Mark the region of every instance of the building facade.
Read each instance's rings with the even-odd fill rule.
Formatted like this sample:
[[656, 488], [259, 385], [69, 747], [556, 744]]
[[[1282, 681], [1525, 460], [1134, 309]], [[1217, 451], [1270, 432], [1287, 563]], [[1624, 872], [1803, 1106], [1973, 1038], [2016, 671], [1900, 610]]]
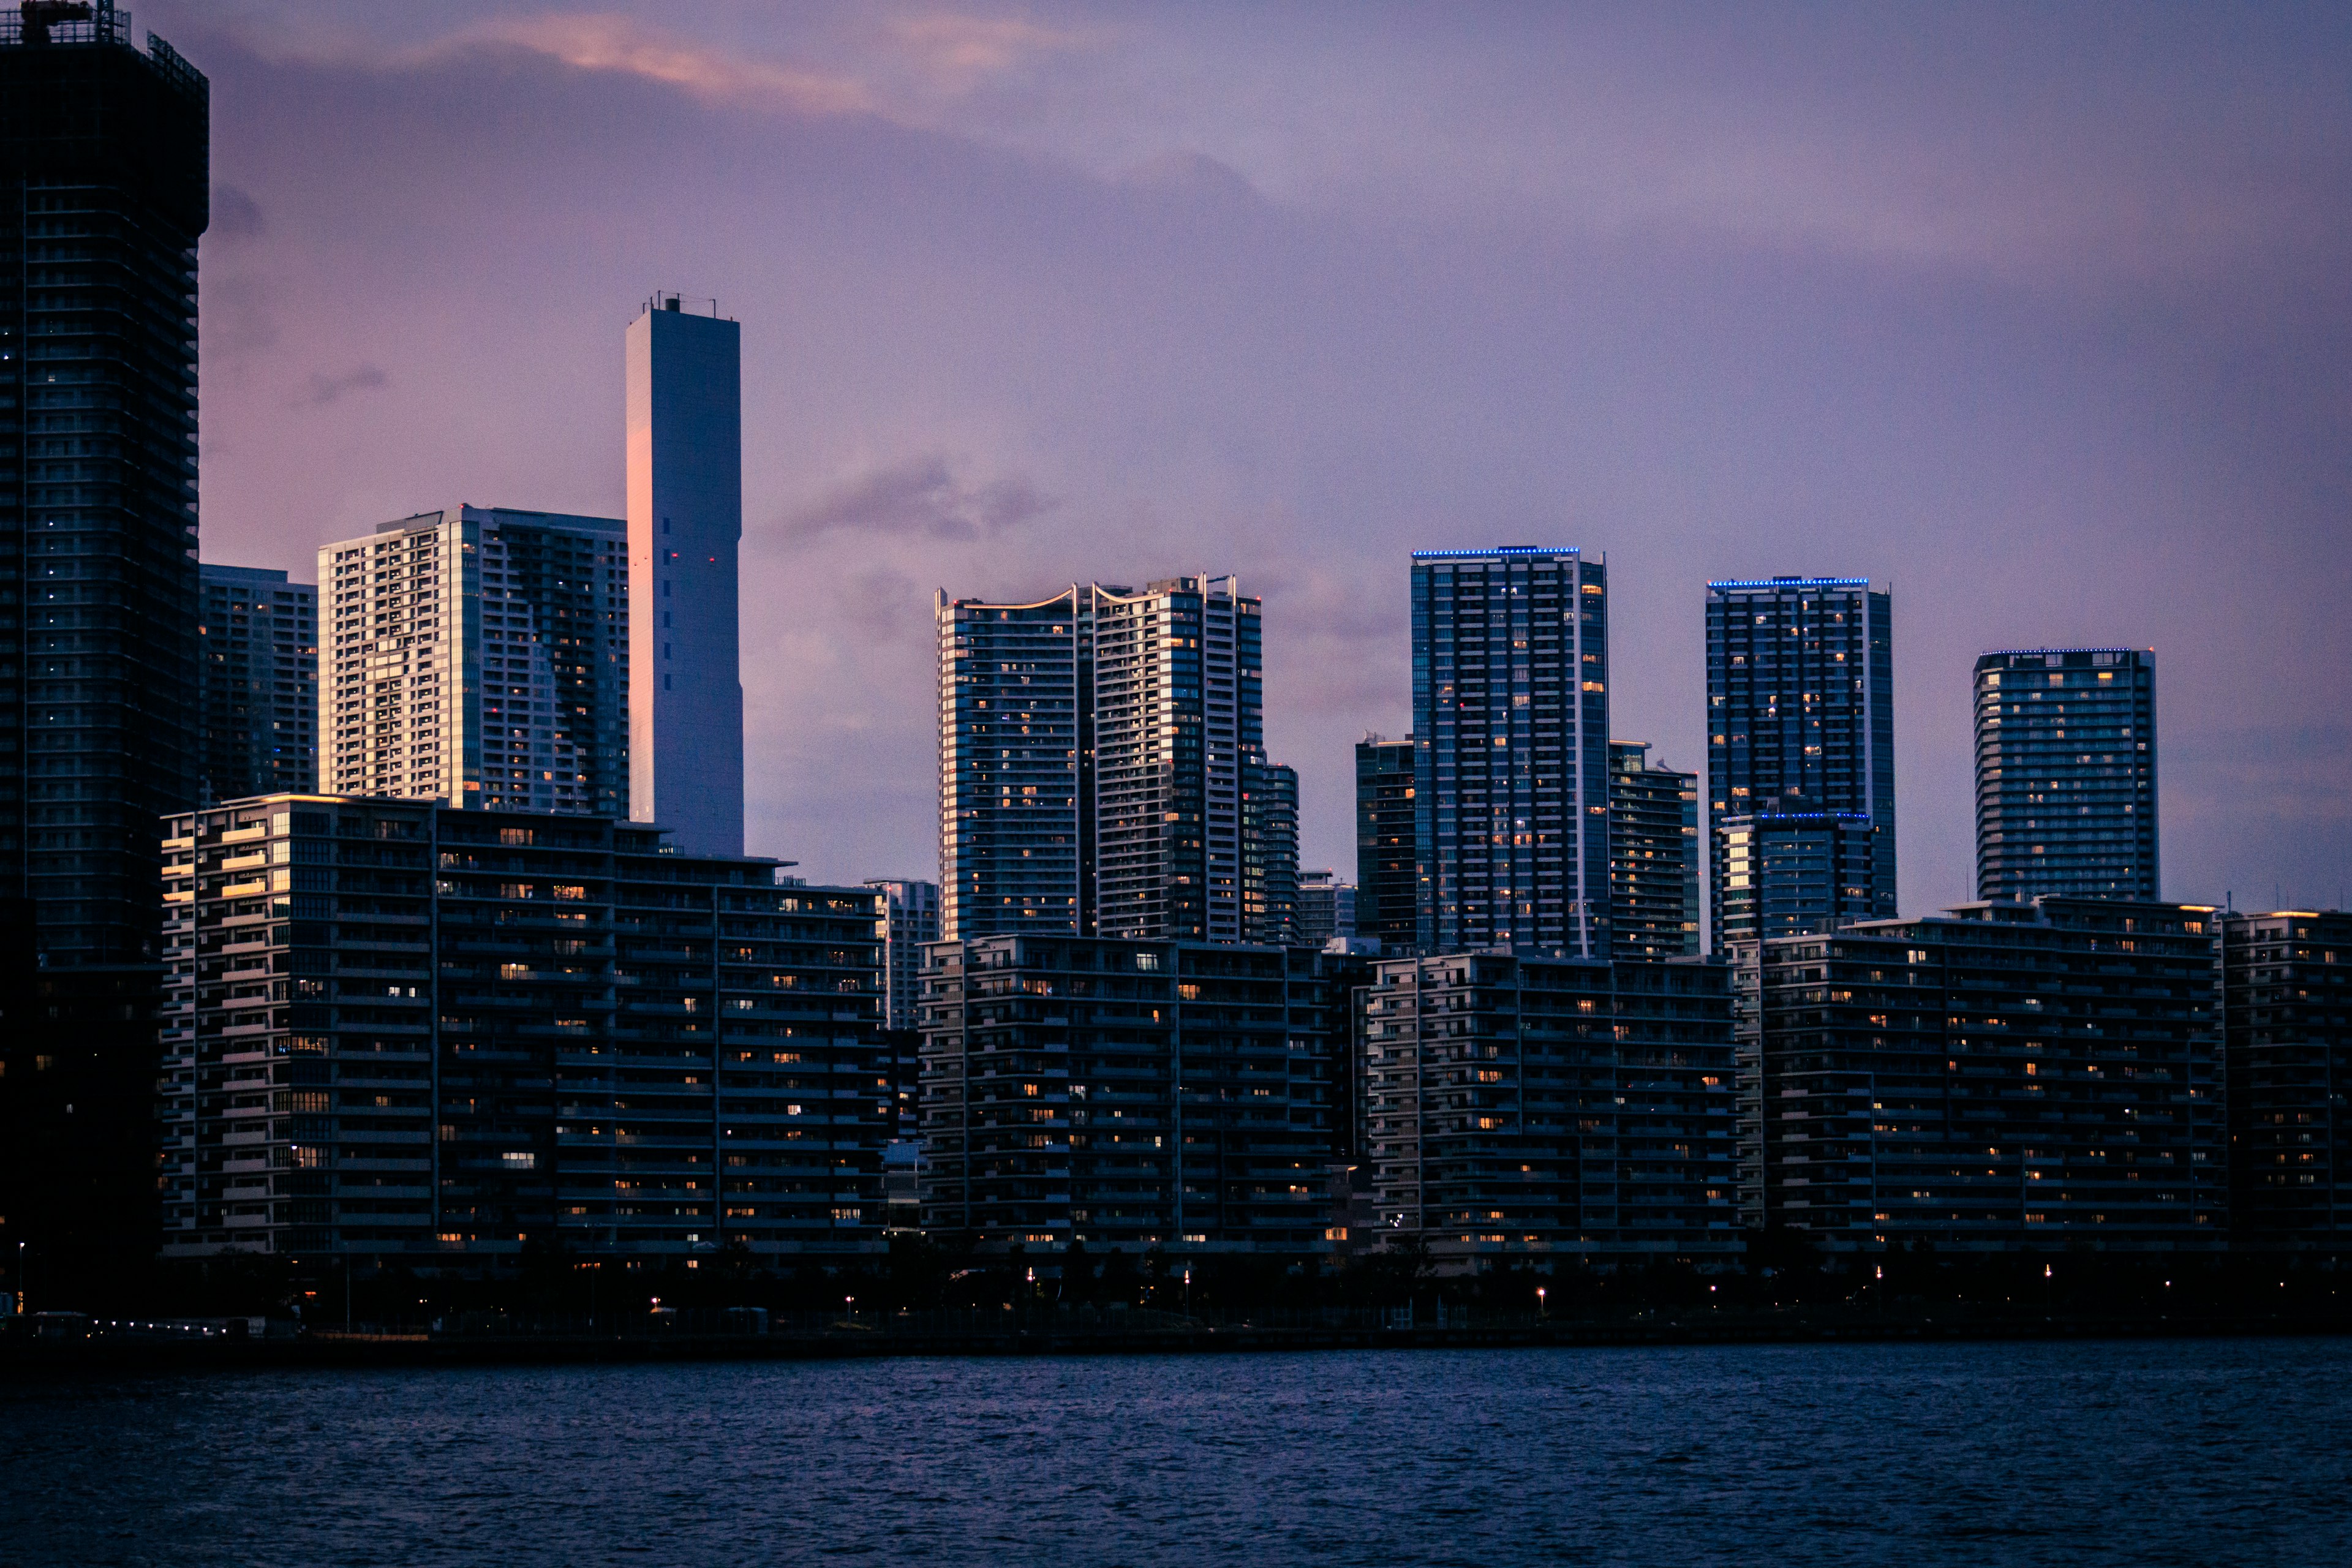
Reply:
[[1336, 937], [1351, 940], [1357, 936], [1356, 886], [1338, 879], [1329, 868], [1300, 871], [1298, 904], [1298, 941], [1308, 945], [1318, 945]]
[[1977, 898], [2022, 900], [2047, 895], [2152, 900], [2160, 897], [2156, 735], [2155, 655], [2151, 649], [2034, 649], [1987, 653], [1975, 666]]
[[141, 51], [128, 13], [11, 5], [0, 17], [0, 1247], [61, 1289], [143, 1254], [154, 1219], [152, 1142], [154, 1025], [160, 992], [156, 820], [193, 804], [197, 785], [197, 249], [209, 220], [209, 83], [154, 34]]
[[[1267, 915], [1244, 892], [1249, 875], [1259, 879], [1258, 901], [1280, 903], [1296, 875], [1296, 777], [1263, 759], [1260, 606], [1230, 578], [1181, 577], [1155, 582], [1141, 593], [1094, 584], [1026, 605], [938, 598], [940, 652], [940, 828], [943, 937], [954, 941], [1021, 931], [1158, 940], [1243, 941]], [[1254, 766], [1268, 782], [1264, 811], [1251, 809], [1245, 784]]]
[[317, 789], [318, 652], [317, 590], [310, 584], [289, 583], [286, 572], [206, 564], [201, 568], [199, 804], [271, 793], [310, 793]]
[[[1726, 951], [1727, 825], [1731, 819], [1796, 814], [1864, 818], [1870, 825], [1870, 918], [1893, 918], [1896, 912], [1895, 803], [1891, 661], [1891, 595], [1859, 578], [1779, 578], [1710, 583], [1706, 598], [1711, 950]], [[1814, 929], [1828, 929], [1832, 911], [1823, 910]]]
[[794, 885], [771, 862], [676, 854], [659, 829], [591, 816], [466, 810], [391, 799], [281, 795], [230, 803], [169, 820], [164, 907], [173, 979], [164, 1019], [158, 1178], [166, 1257], [238, 1251], [424, 1265], [509, 1258], [531, 1240], [591, 1253], [682, 1259], [739, 1243], [759, 1255], [855, 1253], [879, 1243], [881, 1152], [892, 1116], [878, 1041], [883, 999], [877, 892]]
[[1622, 959], [1656, 959], [1696, 955], [1700, 951], [1698, 781], [1696, 775], [1649, 763], [1647, 742], [1610, 742], [1610, 868], [1613, 956]]
[[1349, 999], [1364, 965], [1337, 954], [1255, 945], [1129, 942], [1024, 935], [942, 944], [931, 949], [924, 1016], [922, 1226], [964, 1236], [982, 1247], [1058, 1248], [1082, 1239], [1090, 1250], [1327, 1251], [1328, 1167], [1345, 1146]]
[[330, 543], [319, 551], [321, 634], [319, 770], [324, 793], [446, 801], [457, 807], [621, 816], [629, 804], [629, 597], [624, 523], [613, 519], [465, 506], [387, 521], [367, 536]]
[[1415, 790], [1416, 743], [1411, 736], [1394, 742], [1373, 734], [1358, 742], [1355, 751], [1357, 862], [1357, 935], [1379, 941], [1383, 952], [1394, 954], [1412, 952], [1418, 942], [1420, 889]]
[[1877, 916], [1879, 901], [1873, 885], [1877, 834], [1870, 819], [1858, 814], [1781, 813], [1765, 816], [1729, 816], [1717, 828], [1721, 886], [1716, 900], [1720, 951], [1738, 955], [1759, 939], [1832, 931]]
[[740, 856], [744, 846], [744, 753], [740, 642], [739, 555], [742, 517], [740, 326], [730, 319], [686, 310], [678, 295], [657, 294], [625, 331], [628, 594], [627, 647], [635, 682], [627, 707], [627, 816], [673, 827], [680, 849], [698, 855]]
[[1938, 1248], [2219, 1248], [2229, 1229], [2216, 912], [2198, 906], [2048, 899], [1966, 905], [1942, 915], [1765, 942], [1761, 960], [1762, 1218], [1841, 1249], [1931, 1240]]
[[1244, 756], [1241, 823], [1243, 941], [1273, 945], [1297, 944], [1302, 941], [1299, 920], [1300, 876], [1298, 866], [1298, 782], [1296, 771], [1252, 753]]
[[137, 49], [129, 16], [107, 7], [78, 17], [29, 11], [0, 28], [0, 900], [26, 900], [42, 963], [53, 969], [154, 961], [155, 820], [193, 803], [197, 784], [197, 244], [209, 221], [208, 82], [162, 39]]
[[1475, 952], [1380, 963], [1366, 1005], [1367, 1157], [1381, 1226], [1422, 1235], [1438, 1255], [1548, 1254], [1594, 1258], [1729, 1254], [1737, 1248], [1730, 1016], [1724, 966], [1705, 961], [1566, 961]]
[[885, 1026], [892, 1029], [913, 1029], [919, 1026], [919, 1009], [924, 946], [940, 939], [940, 903], [939, 884], [915, 879], [868, 879], [864, 885], [882, 894], [882, 938], [887, 984]]
[[2232, 1236], [2242, 1245], [2260, 1249], [2341, 1249], [2352, 1241], [2352, 915], [2342, 911], [2283, 911], [2224, 916], [2222, 990], [2227, 1062]]
[[1609, 955], [1608, 677], [1604, 565], [1571, 549], [1506, 547], [1482, 551], [1415, 552], [1412, 563], [1412, 642], [1417, 865], [1423, 881], [1417, 910], [1417, 947], [1430, 952], [1501, 946], [1525, 952], [1603, 959]]

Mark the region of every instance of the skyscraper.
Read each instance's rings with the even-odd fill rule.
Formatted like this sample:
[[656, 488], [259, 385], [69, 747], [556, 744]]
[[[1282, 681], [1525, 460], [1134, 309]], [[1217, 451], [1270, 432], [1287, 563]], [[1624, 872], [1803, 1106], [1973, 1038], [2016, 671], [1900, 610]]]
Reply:
[[1619, 958], [1659, 958], [1696, 955], [1700, 948], [1696, 775], [1649, 764], [1647, 742], [1610, 742], [1611, 889], [1613, 955]]
[[156, 939], [157, 818], [193, 804], [196, 784], [196, 247], [208, 221], [208, 81], [160, 38], [137, 50], [129, 17], [104, 5], [78, 18], [30, 9], [0, 34], [0, 900], [28, 900], [42, 962], [50, 968], [152, 960]]
[[913, 1030], [919, 1027], [919, 978], [925, 944], [940, 940], [940, 890], [935, 882], [910, 879], [868, 879], [864, 885], [881, 893], [884, 897], [882, 938], [886, 998], [884, 1026], [890, 1031]]
[[629, 611], [624, 526], [618, 520], [463, 506], [382, 523], [373, 534], [324, 545], [318, 555], [323, 637], [320, 694], [320, 789], [330, 794], [444, 800], [456, 806], [621, 816], [629, 804], [626, 717], [630, 709]]
[[209, 221], [209, 88], [205, 78], [153, 34], [141, 53], [129, 18], [103, 0], [92, 7], [8, 6], [0, 25], [0, 1236], [55, 1288], [146, 1255], [156, 1213], [152, 1136], [160, 957], [158, 818], [193, 805], [197, 781], [197, 245]]
[[[1027, 931], [1149, 940], [1244, 940], [1245, 774], [1263, 749], [1258, 600], [1240, 594], [1234, 578], [1181, 577], [1153, 582], [1142, 592], [1095, 584], [1026, 605], [938, 598], [940, 647], [940, 807], [943, 935], [950, 941]], [[1295, 882], [1295, 837], [1286, 864]]]
[[249, 795], [283, 792], [308, 793], [317, 789], [318, 655], [317, 590], [310, 584], [290, 583], [284, 572], [209, 564], [201, 568], [199, 798], [205, 805]]
[[629, 816], [671, 828], [682, 852], [737, 856], [744, 847], [742, 696], [740, 677], [738, 557], [741, 529], [740, 328], [731, 319], [685, 311], [679, 296], [663, 293], [649, 300], [625, 333], [631, 698], [629, 708]]
[[1606, 605], [1604, 567], [1571, 548], [1507, 547], [1488, 550], [1415, 552], [1412, 565], [1412, 640], [1417, 854], [1423, 885], [1418, 910], [1418, 946], [1434, 953], [1498, 946], [1537, 953], [1589, 958], [1609, 957]]
[[1380, 941], [1383, 953], [1392, 955], [1412, 952], [1418, 940], [1418, 893], [1414, 742], [1412, 736], [1393, 741], [1370, 733], [1355, 747], [1357, 867], [1356, 934]]
[[[1895, 914], [1896, 868], [1891, 661], [1891, 597], [1864, 579], [1787, 577], [1709, 583], [1706, 601], [1711, 943], [1723, 951], [1727, 877], [1725, 827], [1727, 819], [1794, 813], [1865, 817], [1870, 826], [1870, 917], [1891, 918]], [[1833, 911], [1824, 907], [1806, 930], [1833, 930]]]
[[1301, 940], [1298, 914], [1300, 891], [1297, 858], [1298, 818], [1298, 784], [1296, 770], [1251, 753], [1244, 758], [1241, 841], [1242, 852], [1243, 941], [1271, 944], [1295, 943]]
[[1330, 869], [1303, 869], [1299, 874], [1298, 941], [1318, 946], [1333, 937], [1354, 939], [1357, 935], [1357, 886], [1338, 879]]
[[2159, 894], [2154, 652], [2130, 649], [2037, 649], [1987, 652], [1975, 664], [1975, 716], [1978, 898], [1990, 900], [2060, 896], [2155, 900]]

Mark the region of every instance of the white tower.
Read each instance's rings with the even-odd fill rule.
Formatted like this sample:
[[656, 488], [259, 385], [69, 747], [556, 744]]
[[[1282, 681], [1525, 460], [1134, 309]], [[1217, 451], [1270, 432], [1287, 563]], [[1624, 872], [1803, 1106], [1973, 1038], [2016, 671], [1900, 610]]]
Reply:
[[740, 856], [744, 845], [742, 703], [740, 673], [738, 556], [741, 528], [740, 328], [727, 319], [684, 311], [677, 295], [658, 294], [625, 331], [628, 519], [630, 609], [630, 816], [668, 826], [684, 853]]

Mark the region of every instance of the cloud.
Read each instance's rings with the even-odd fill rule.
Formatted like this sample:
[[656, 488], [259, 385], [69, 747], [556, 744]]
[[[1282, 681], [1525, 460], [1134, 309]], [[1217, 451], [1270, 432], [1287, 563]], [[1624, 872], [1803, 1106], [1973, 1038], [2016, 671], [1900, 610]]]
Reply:
[[1073, 49], [1085, 41], [1078, 34], [1049, 28], [1023, 19], [983, 17], [941, 13], [891, 22], [887, 31], [943, 86], [966, 87], [976, 78], [1001, 73], [1038, 54]]
[[863, 535], [967, 541], [1001, 533], [1045, 514], [1058, 505], [1058, 499], [1043, 494], [1025, 476], [1013, 475], [975, 486], [960, 479], [948, 458], [934, 453], [870, 472], [832, 491], [784, 521], [782, 531], [787, 537], [808, 538], [840, 530]]
[[214, 186], [211, 198], [211, 220], [208, 232], [221, 237], [241, 238], [260, 236], [266, 230], [262, 212], [257, 203], [246, 192], [236, 186], [224, 184]]
[[749, 104], [807, 116], [866, 113], [875, 107], [866, 88], [856, 79], [775, 64], [655, 33], [625, 17], [590, 15], [534, 16], [487, 22], [450, 40], [444, 52], [504, 45], [544, 55], [575, 69], [634, 76], [678, 88], [707, 100]]
[[308, 378], [301, 391], [286, 401], [289, 408], [324, 408], [353, 392], [379, 390], [390, 384], [387, 374], [374, 365], [363, 363], [352, 371], [338, 376], [314, 371]]

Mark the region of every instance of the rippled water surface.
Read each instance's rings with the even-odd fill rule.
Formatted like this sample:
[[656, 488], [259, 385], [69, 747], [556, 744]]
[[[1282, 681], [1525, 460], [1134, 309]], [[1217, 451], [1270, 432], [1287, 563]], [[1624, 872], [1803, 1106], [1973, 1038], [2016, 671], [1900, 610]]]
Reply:
[[840, 1557], [950, 1563], [2352, 1563], [2352, 1343], [2336, 1340], [2000, 1345], [1738, 1347], [806, 1363], [216, 1375], [0, 1389], [0, 1562], [26, 1564], [735, 1564]]

